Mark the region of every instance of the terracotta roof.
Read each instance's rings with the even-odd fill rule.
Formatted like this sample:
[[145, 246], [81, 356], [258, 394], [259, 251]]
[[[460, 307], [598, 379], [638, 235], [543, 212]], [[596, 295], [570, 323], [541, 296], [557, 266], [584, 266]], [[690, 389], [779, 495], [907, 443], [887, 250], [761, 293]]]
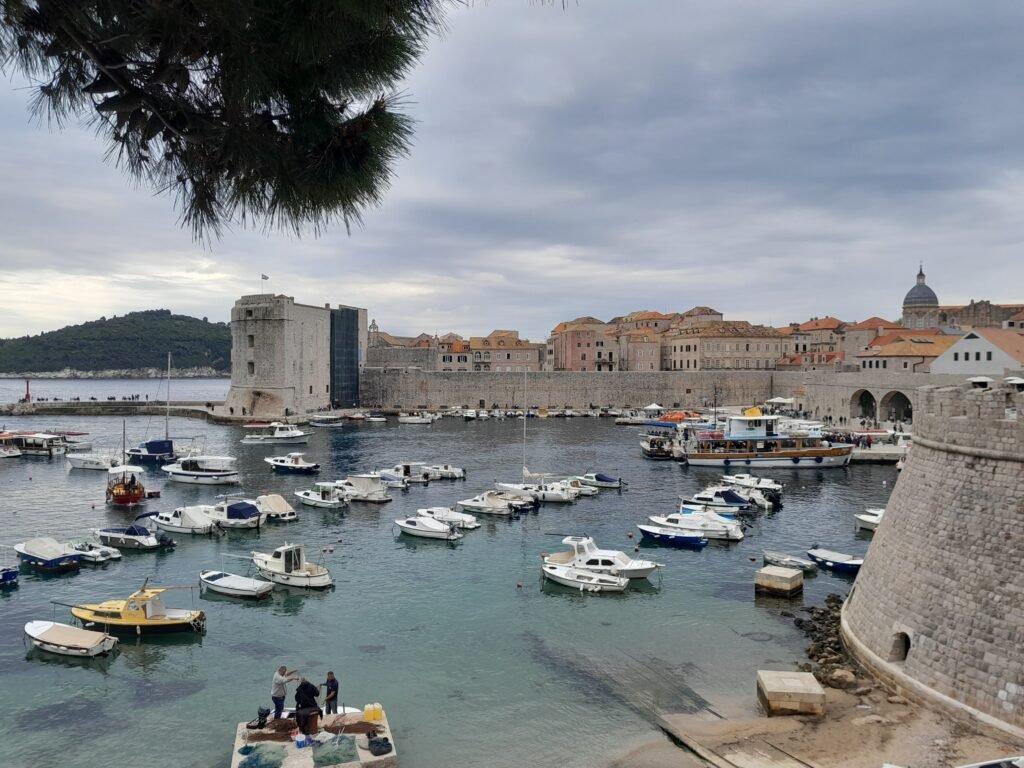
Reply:
[[721, 315], [722, 313], [708, 306], [696, 306], [685, 312], [681, 313], [683, 317], [687, 317], [713, 314], [716, 315]]
[[1018, 362], [1024, 363], [1024, 333], [1014, 329], [990, 328], [977, 328], [969, 332], [982, 337], [1009, 355]]
[[1024, 321], [1024, 311], [1022, 311], [1010, 317], [1009, 319], [1015, 321]]
[[940, 329], [919, 329], [910, 331], [905, 330], [890, 332], [877, 337], [869, 343], [868, 347], [881, 347], [898, 341], [906, 337], [912, 336], [916, 337], [925, 336], [939, 336], [943, 335]]
[[792, 326], [787, 326], [774, 329], [779, 333], [783, 335], [792, 335], [795, 330]]
[[899, 330], [903, 328], [899, 323], [894, 323], [875, 316], [850, 326], [846, 330], [850, 331], [859, 330], [877, 330], [880, 328], [886, 328], [895, 330]]
[[784, 335], [777, 330], [768, 326], [753, 325], [746, 321], [713, 321], [705, 325], [686, 328], [678, 328], [666, 334], [667, 337], [692, 337], [696, 336], [713, 338], [718, 337], [761, 337], [780, 338]]
[[799, 326], [799, 330], [803, 331], [824, 330], [837, 330], [843, 325], [842, 321], [830, 316], [825, 317], [812, 320], [804, 323]]
[[907, 333], [894, 342], [878, 347], [872, 347], [857, 356], [863, 358], [886, 357], [915, 357], [934, 358], [944, 353], [947, 349], [960, 340], [960, 337], [954, 336], [930, 335], [920, 336], [916, 333]]

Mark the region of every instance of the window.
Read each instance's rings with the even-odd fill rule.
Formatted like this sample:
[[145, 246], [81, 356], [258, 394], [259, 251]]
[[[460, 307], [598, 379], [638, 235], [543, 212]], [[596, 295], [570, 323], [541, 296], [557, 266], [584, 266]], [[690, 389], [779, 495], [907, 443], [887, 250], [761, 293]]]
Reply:
[[586, 361], [587, 358], [586, 353], [582, 353], [581, 355], [581, 359], [582, 361]]
[[250, 348], [254, 348], [255, 344], [255, 339], [254, 335], [248, 335], [247, 338], [247, 347]]
[[903, 368], [906, 369], [909, 367], [908, 363], [909, 362], [905, 361], [903, 363]]
[[458, 362], [463, 363], [467, 363], [468, 361], [468, 356], [466, 355], [459, 355], [458, 358]]
[[981, 355], [980, 350], [979, 352], [975, 352], [975, 361], [980, 361], [981, 359]]
[[313, 387], [311, 384], [309, 387], [309, 394], [312, 395], [313, 393]]
[[887, 368], [887, 362], [888, 361], [884, 360], [882, 362], [882, 368]]
[[255, 366], [254, 362], [251, 361], [247, 363], [247, 370], [249, 376], [254, 375], [255, 371]]
[[953, 359], [954, 361], [958, 361], [959, 359], [959, 353], [955, 352], [953, 354]]
[[252, 318], [253, 316], [253, 310], [249, 309], [245, 309], [245, 317], [248, 318]]
[[987, 351], [986, 354], [986, 360], [990, 362], [993, 358], [993, 354], [991, 351]]
[[328, 383], [325, 388], [325, 392], [328, 393], [330, 392], [330, 386]]

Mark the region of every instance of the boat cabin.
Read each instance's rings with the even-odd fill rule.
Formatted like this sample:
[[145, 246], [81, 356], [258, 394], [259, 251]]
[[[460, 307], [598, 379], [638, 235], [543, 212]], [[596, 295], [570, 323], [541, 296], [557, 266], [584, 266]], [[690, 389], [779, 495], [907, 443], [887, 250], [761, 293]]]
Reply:
[[296, 544], [289, 545], [287, 544], [274, 550], [272, 557], [275, 564], [275, 570], [279, 570], [284, 573], [302, 572], [306, 570], [306, 562], [302, 545]]

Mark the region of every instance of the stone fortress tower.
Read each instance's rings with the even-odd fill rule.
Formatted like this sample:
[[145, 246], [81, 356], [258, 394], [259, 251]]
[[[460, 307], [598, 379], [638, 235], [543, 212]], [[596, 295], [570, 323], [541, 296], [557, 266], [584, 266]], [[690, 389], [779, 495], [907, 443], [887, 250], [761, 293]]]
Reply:
[[918, 390], [912, 449], [843, 612], [843, 638], [850, 651], [865, 667], [912, 698], [938, 705], [954, 717], [969, 718], [1024, 740], [1024, 438], [1024, 392], [1009, 384], [993, 388], [927, 387]]

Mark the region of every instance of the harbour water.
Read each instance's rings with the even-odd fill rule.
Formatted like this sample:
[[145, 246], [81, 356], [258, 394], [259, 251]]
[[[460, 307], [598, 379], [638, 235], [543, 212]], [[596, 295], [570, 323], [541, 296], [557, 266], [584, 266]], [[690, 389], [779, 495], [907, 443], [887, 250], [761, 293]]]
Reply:
[[[403, 767], [560, 765], [569, 768], [605, 765], [637, 740], [654, 733], [647, 716], [653, 706], [668, 711], [695, 711], [706, 706], [728, 715], [754, 713], [754, 679], [757, 668], [791, 669], [806, 642], [782, 612], [821, 602], [828, 592], [846, 592], [852, 582], [826, 573], [807, 580], [803, 598], [790, 601], [754, 598], [753, 575], [765, 547], [799, 553], [815, 544], [862, 554], [871, 540], [853, 530], [853, 515], [867, 506], [884, 506], [897, 475], [893, 468], [867, 465], [828, 471], [781, 471], [772, 475], [787, 484], [783, 510], [757, 516], [740, 544], [712, 543], [701, 551], [641, 547], [643, 553], [666, 564], [661, 577], [622, 595], [588, 595], [540, 582], [540, 552], [559, 550], [561, 534], [591, 534], [602, 547], [631, 550], [637, 541], [626, 536], [650, 514], [671, 512], [679, 494], [697, 491], [719, 474], [641, 458], [636, 427], [614, 426], [610, 419], [528, 420], [527, 462], [531, 470], [561, 473], [599, 471], [624, 477], [630, 486], [567, 506], [550, 505], [516, 520], [489, 520], [457, 545], [395, 536], [393, 519], [424, 506], [449, 505], [491, 487], [495, 478], [515, 481], [522, 467], [522, 420], [467, 422], [447, 418], [431, 426], [365, 424], [318, 431], [304, 451], [325, 467], [321, 480], [409, 461], [447, 462], [468, 468], [468, 479], [393, 491], [390, 505], [353, 505], [340, 513], [297, 506], [300, 521], [212, 539], [178, 535], [179, 547], [169, 554], [126, 554], [122, 562], [50, 579], [23, 572], [20, 587], [0, 596], [0, 671], [5, 685], [5, 716], [0, 719], [0, 753], [4, 766], [86, 768], [122, 758], [137, 768], [177, 768], [227, 765], [235, 723], [254, 717], [258, 706], [268, 705], [271, 672], [282, 663], [321, 683], [330, 669], [341, 679], [341, 700], [350, 707], [380, 701], [393, 724]], [[333, 547], [323, 558], [338, 582], [332, 591], [307, 593], [277, 588], [271, 600], [256, 605], [182, 591], [173, 605], [201, 607], [209, 616], [205, 637], [122, 642], [119, 654], [105, 662], [64, 661], [26, 650], [20, 633], [26, 620], [70, 617], [67, 608], [51, 605], [126, 596], [142, 584], [195, 585], [199, 569], [211, 567], [246, 573], [246, 562], [222, 556], [271, 549], [287, 540], [305, 543], [310, 552]], [[0, 543], [11, 544], [39, 534], [65, 539], [131, 517], [104, 507], [102, 474], [67, 469], [61, 459], [24, 458], [0, 461]], [[291, 448], [239, 445], [242, 429], [175, 418], [169, 431], [203, 439], [206, 451], [238, 456], [245, 493], [280, 492], [288, 497], [311, 480], [273, 475], [262, 458]], [[74, 429], [89, 432], [99, 450], [120, 448], [120, 418], [8, 418], [7, 427]], [[170, 484], [151, 471], [147, 486], [163, 492], [149, 510], [211, 500], [218, 489]], [[129, 443], [163, 434], [161, 421], [139, 416], [127, 421]]]

